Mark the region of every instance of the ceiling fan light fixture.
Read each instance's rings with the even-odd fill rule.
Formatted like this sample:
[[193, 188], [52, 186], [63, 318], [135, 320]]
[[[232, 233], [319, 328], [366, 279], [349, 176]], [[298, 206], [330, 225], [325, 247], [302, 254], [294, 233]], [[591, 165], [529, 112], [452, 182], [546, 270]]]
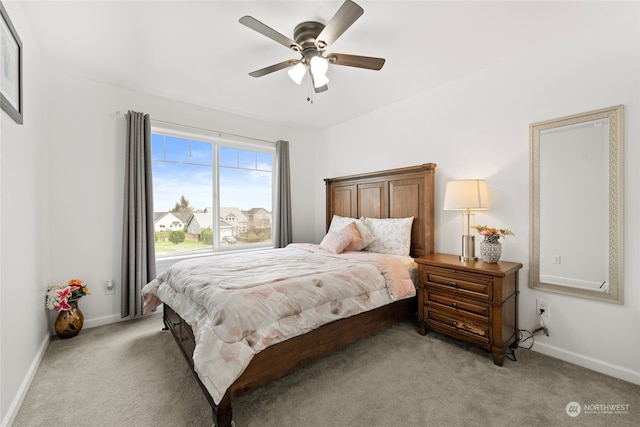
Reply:
[[310, 61], [310, 67], [311, 71], [314, 75], [314, 77], [322, 75], [325, 75], [328, 70], [328, 60], [321, 56], [317, 55], [312, 57]]
[[319, 88], [328, 84], [330, 82], [329, 81], [328, 77], [324, 74], [315, 74], [314, 72], [313, 77], [313, 83], [315, 88]]
[[301, 62], [297, 64], [292, 68], [288, 71], [288, 74], [293, 81], [297, 84], [300, 85], [304, 76], [306, 72], [306, 66]]
[[313, 75], [313, 83], [315, 88], [319, 88], [328, 84], [329, 80], [326, 74], [328, 70], [328, 60], [320, 55], [312, 57], [309, 65], [311, 74]]

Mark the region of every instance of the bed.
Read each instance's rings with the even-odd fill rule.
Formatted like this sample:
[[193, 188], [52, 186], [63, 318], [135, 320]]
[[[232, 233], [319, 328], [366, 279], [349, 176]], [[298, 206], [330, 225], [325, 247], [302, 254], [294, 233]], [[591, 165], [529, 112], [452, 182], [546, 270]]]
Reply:
[[[226, 366], [217, 355], [229, 362], [245, 348], [229, 347], [231, 340], [219, 336], [209, 341], [196, 309], [190, 309], [180, 295], [182, 291], [192, 298], [201, 297], [203, 306], [217, 304], [218, 298], [231, 287], [240, 292], [250, 292], [258, 285], [244, 277], [236, 279], [231, 272], [241, 270], [242, 259], [220, 273], [222, 267], [195, 261], [184, 262], [171, 273], [148, 284], [143, 291], [147, 303], [151, 300], [164, 303], [163, 316], [165, 327], [172, 333], [212, 408], [214, 426], [223, 427], [232, 426], [232, 401], [243, 394], [284, 376], [309, 363], [383, 329], [416, 312], [415, 290], [410, 280], [413, 294], [407, 293], [406, 276], [382, 292], [371, 269], [378, 268], [377, 274], [388, 287], [392, 272], [400, 261], [385, 261], [372, 250], [359, 252], [343, 245], [340, 237], [348, 227], [336, 227], [336, 223], [355, 225], [354, 219], [367, 218], [371, 226], [408, 223], [407, 255], [413, 258], [432, 253], [434, 248], [434, 179], [436, 164], [429, 163], [417, 166], [325, 179], [327, 234], [320, 245], [294, 244], [286, 248], [269, 251], [261, 266], [252, 266], [252, 281], [254, 271], [280, 268], [268, 257], [283, 253], [293, 266], [305, 265], [304, 271], [310, 271], [305, 280], [331, 288], [321, 270], [315, 273], [315, 263], [329, 264], [338, 272], [350, 272], [337, 275], [347, 280], [354, 280], [357, 286], [374, 288], [366, 295], [355, 292], [341, 301], [337, 310], [335, 305], [328, 305], [328, 323], [315, 325], [315, 313], [322, 310], [316, 308], [311, 318], [298, 319], [303, 315], [289, 316], [311, 328], [284, 340], [259, 338], [250, 342], [259, 350], [244, 364], [236, 367], [236, 360]], [[300, 281], [290, 284], [289, 270], [266, 272], [277, 277], [269, 292], [261, 291], [268, 299], [286, 286], [301, 286]], [[212, 286], [200, 284], [205, 276], [219, 273], [218, 296], [200, 294]], [[218, 387], [211, 377], [215, 374], [228, 377], [223, 387]], [[236, 312], [227, 311], [226, 317], [244, 317], [241, 307]], [[169, 280], [175, 280], [174, 288], [169, 288], [160, 282]], [[346, 292], [347, 285], [336, 285], [336, 289]], [[279, 323], [279, 329], [270, 336], [279, 335], [283, 327]], [[221, 323], [214, 320], [207, 323], [207, 327]], [[216, 361], [209, 350], [215, 347]], [[255, 325], [243, 325], [249, 331]], [[309, 254], [321, 252], [320, 257]], [[395, 258], [407, 260], [399, 254]], [[160, 285], [164, 291], [156, 292]]]

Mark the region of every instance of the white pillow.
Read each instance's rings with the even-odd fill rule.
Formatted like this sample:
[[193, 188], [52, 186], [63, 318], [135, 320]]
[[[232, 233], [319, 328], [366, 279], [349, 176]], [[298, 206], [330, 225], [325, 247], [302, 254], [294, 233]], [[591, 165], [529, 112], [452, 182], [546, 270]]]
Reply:
[[338, 232], [354, 221], [363, 240], [359, 243], [355, 242], [347, 248], [347, 250], [354, 251], [358, 251], [362, 250], [371, 244], [376, 239], [362, 219], [357, 219], [350, 217], [345, 217], [334, 215], [330, 224], [329, 231]]
[[410, 254], [411, 240], [411, 232], [413, 221], [413, 217], [403, 218], [386, 218], [380, 219], [367, 217], [364, 221], [376, 240], [366, 247], [366, 251], [374, 252], [393, 255], [407, 256]]

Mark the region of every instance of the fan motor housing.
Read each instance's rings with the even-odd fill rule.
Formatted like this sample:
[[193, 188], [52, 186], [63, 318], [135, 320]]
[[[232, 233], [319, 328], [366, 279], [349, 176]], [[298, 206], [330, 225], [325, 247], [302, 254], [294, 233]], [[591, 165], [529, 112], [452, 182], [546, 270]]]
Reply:
[[314, 21], [306, 21], [297, 25], [294, 30], [294, 41], [299, 45], [300, 45], [303, 51], [309, 48], [317, 48], [315, 43], [318, 36], [321, 33], [325, 26], [324, 24]]

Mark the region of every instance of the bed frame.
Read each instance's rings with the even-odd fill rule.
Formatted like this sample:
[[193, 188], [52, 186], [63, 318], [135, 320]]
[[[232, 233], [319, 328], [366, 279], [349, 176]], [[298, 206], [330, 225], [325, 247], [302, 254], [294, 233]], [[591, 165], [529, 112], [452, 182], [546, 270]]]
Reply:
[[[214, 427], [232, 427], [232, 401], [243, 394], [284, 376], [313, 361], [330, 354], [350, 344], [388, 327], [399, 320], [416, 313], [417, 306], [415, 297], [394, 302], [388, 305], [324, 325], [317, 329], [269, 347], [256, 354], [244, 372], [227, 391], [220, 403], [216, 405], [195, 371], [192, 359], [195, 342], [190, 326], [168, 305], [164, 305], [163, 319], [167, 329], [172, 333], [211, 406], [213, 413]], [[430, 163], [416, 166], [335, 178], [325, 179], [326, 189], [326, 223], [327, 229], [334, 214], [347, 217], [399, 218], [413, 216], [411, 256], [416, 257], [432, 253], [434, 249], [434, 179], [436, 164]]]

